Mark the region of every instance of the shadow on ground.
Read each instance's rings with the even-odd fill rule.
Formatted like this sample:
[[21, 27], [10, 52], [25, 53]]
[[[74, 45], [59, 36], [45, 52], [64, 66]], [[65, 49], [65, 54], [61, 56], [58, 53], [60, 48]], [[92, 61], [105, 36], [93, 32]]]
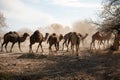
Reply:
[[29, 72], [24, 72], [20, 74], [14, 73], [0, 73], [0, 77], [4, 80], [38, 80], [40, 79], [45, 80], [79, 80], [120, 80], [120, 61], [120, 54], [118, 53], [114, 54], [110, 54], [114, 52], [109, 51], [105, 54], [102, 54], [98, 52], [96, 53], [98, 54], [93, 53], [92, 56], [87, 57], [83, 58], [81, 56], [77, 57], [73, 55], [49, 55], [33, 54], [25, 53], [16, 58], [19, 59], [37, 59], [46, 61], [43, 68], [41, 70], [41, 66], [37, 67], [36, 69], [32, 70]]

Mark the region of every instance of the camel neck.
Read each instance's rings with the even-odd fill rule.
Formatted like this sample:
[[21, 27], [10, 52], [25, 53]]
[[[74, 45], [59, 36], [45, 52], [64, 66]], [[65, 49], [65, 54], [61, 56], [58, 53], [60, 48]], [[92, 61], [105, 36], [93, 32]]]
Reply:
[[27, 36], [22, 36], [19, 38], [20, 42], [24, 42], [26, 40]]

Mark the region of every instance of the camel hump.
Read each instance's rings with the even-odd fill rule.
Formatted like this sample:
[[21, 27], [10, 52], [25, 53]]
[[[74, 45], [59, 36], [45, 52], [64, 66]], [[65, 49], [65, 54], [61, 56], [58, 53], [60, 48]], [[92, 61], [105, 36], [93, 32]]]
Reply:
[[35, 35], [37, 37], [39, 37], [40, 33], [39, 30], [37, 30], [32, 34]]
[[6, 34], [12, 34], [14, 32], [11, 31]]
[[39, 30], [37, 30], [33, 33], [36, 35], [40, 33]]

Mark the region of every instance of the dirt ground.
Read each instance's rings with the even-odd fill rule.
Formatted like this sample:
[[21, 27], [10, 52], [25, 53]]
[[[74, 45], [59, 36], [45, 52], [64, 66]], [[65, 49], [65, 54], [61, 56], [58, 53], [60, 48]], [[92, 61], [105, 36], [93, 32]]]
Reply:
[[[27, 46], [30, 44], [25, 43], [23, 45], [22, 43], [22, 48], [23, 52], [19, 52], [19, 50], [17, 44], [15, 45], [12, 53], [10, 53], [0, 52], [0, 80], [120, 80], [120, 51], [116, 51], [116, 52], [105, 50], [107, 51], [102, 50], [98, 50], [91, 52], [86, 48], [81, 48], [79, 51], [79, 55], [78, 57], [71, 53], [71, 51], [68, 52], [64, 51], [53, 52], [49, 54], [48, 52], [47, 46], [43, 46], [44, 50], [44, 51], [42, 54], [39, 50], [39, 53], [28, 53], [29, 50]], [[36, 45], [33, 46], [35, 52]], [[8, 51], [10, 47], [11, 46], [8, 46]]]

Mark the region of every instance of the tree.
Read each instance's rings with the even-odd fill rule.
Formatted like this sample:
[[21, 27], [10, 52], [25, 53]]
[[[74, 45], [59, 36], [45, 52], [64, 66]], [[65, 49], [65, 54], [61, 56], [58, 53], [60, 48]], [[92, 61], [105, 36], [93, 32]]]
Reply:
[[100, 12], [100, 16], [102, 20], [102, 21], [100, 25], [101, 25], [100, 28], [102, 30], [108, 31], [112, 31], [112, 33], [115, 29], [119, 34], [120, 30], [120, 0], [103, 0], [102, 5], [103, 3], [103, 9], [101, 13]]
[[115, 38], [113, 43], [113, 47], [112, 45], [111, 49], [116, 50], [120, 49], [119, 48], [119, 46], [120, 42], [119, 44], [120, 38], [120, 0], [104, 0], [103, 3], [103, 9], [100, 16], [101, 16], [102, 21], [100, 25], [101, 25], [100, 30], [102, 30], [108, 32], [113, 32], [115, 34]]
[[99, 21], [94, 22], [96, 21], [91, 21], [92, 23], [99, 26], [98, 30], [101, 31], [107, 32], [111, 32], [115, 34], [115, 38], [113, 43], [113, 47], [112, 45], [111, 49], [118, 50], [119, 48], [119, 46], [120, 42], [119, 44], [120, 38], [120, 0], [103, 0], [102, 2], [103, 8], [102, 6], [102, 11], [100, 13], [98, 17], [99, 19]]
[[0, 28], [1, 28], [6, 26], [5, 19], [4, 15], [0, 12]]

